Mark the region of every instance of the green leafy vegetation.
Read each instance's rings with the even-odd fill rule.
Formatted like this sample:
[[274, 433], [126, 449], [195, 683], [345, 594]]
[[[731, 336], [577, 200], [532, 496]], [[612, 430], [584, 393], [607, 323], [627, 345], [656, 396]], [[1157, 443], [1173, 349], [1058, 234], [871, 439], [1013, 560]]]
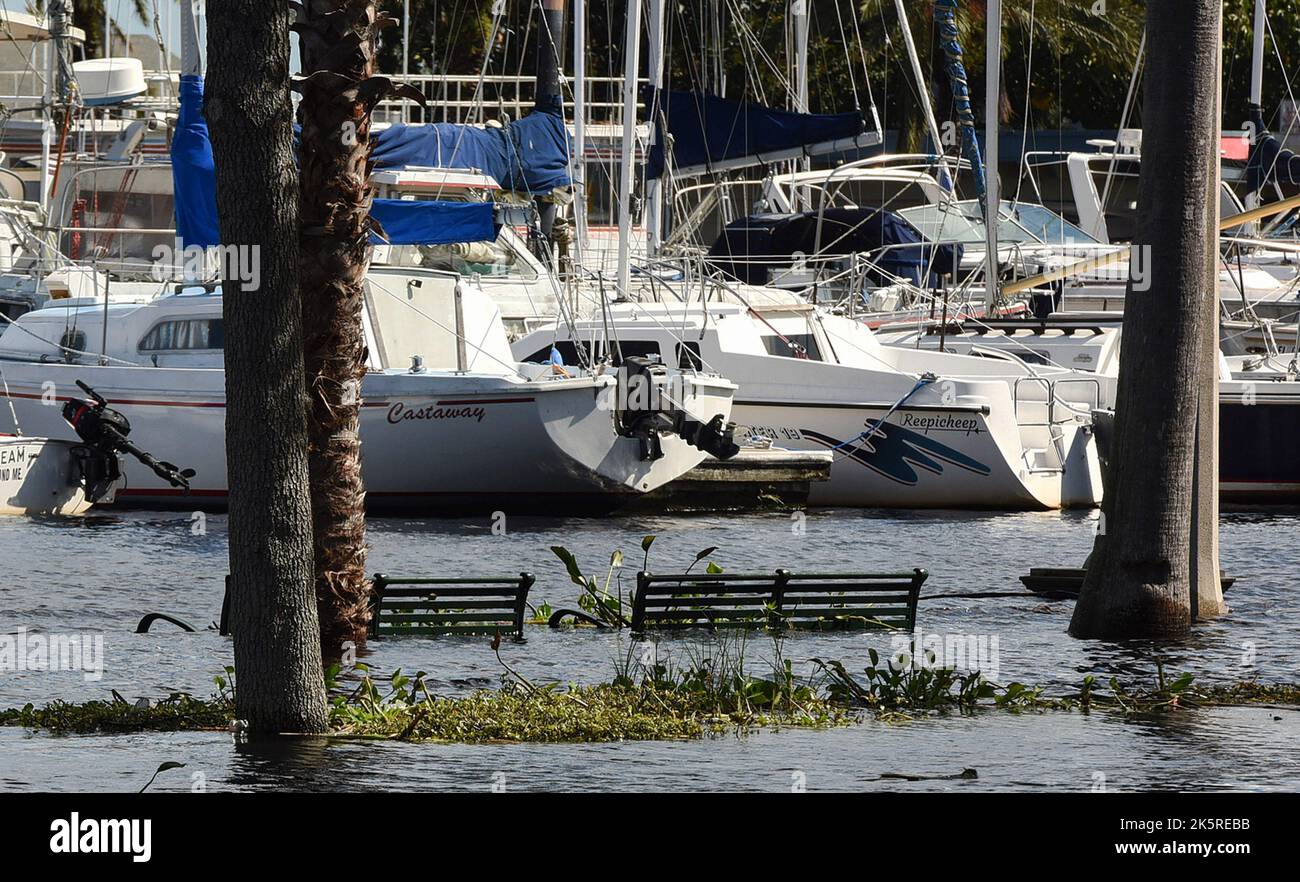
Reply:
[[[601, 624], [613, 628], [629, 627], [632, 615], [633, 591], [623, 589], [624, 552], [617, 549], [611, 553], [608, 568], [602, 583], [593, 577], [585, 575], [574, 554], [565, 547], [556, 545], [550, 549], [564, 565], [570, 580], [582, 590], [578, 598], [580, 609]], [[717, 551], [717, 547], [708, 547], [698, 552], [685, 570], [686, 574]], [[657, 537], [652, 534], [642, 538], [643, 563], [642, 569], [648, 571], [650, 549]], [[725, 570], [712, 561], [708, 561], [706, 571], [711, 574], [720, 574]]]
[[[722, 733], [786, 727], [823, 728], [853, 724], [867, 718], [895, 723], [950, 712], [1110, 712], [1131, 715], [1167, 714], [1187, 709], [1252, 705], [1300, 706], [1300, 686], [1246, 681], [1229, 685], [1197, 687], [1190, 673], [1168, 679], [1158, 663], [1155, 684], [1129, 687], [1112, 678], [1101, 688], [1093, 675], [1084, 678], [1078, 691], [1058, 696], [1022, 683], [994, 684], [977, 674], [941, 668], [882, 665], [875, 651], [863, 674], [853, 674], [840, 662], [814, 659], [814, 674], [801, 678], [774, 639], [775, 654], [763, 676], [749, 671], [748, 641], [743, 633], [684, 647], [682, 665], [658, 657], [657, 647], [646, 656], [648, 644], [631, 644], [616, 662], [613, 681], [594, 685], [536, 683], [519, 674], [499, 656], [500, 641], [493, 641], [504, 671], [502, 688], [452, 696], [437, 695], [429, 688], [425, 671], [409, 676], [397, 670], [386, 679], [374, 679], [364, 664], [349, 673], [346, 687], [337, 665], [326, 671], [333, 736], [407, 741], [490, 742], [580, 742], [694, 739]], [[0, 724], [67, 734], [236, 729], [232, 670], [216, 680], [219, 692], [206, 701], [180, 691], [147, 706], [129, 703], [114, 692], [113, 701], [65, 702], [0, 711]]]

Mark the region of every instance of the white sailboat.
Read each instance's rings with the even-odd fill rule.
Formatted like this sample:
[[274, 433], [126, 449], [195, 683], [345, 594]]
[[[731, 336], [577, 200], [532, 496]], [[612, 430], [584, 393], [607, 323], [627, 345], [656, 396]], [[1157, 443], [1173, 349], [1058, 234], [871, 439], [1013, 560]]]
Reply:
[[[453, 275], [418, 269], [375, 268], [369, 278], [365, 324], [371, 362], [362, 387], [363, 474], [371, 505], [382, 509], [520, 511], [529, 504], [549, 510], [608, 510], [681, 476], [708, 455], [656, 420], [659, 414], [719, 425], [729, 420], [734, 383], [696, 371], [680, 378], [660, 407], [629, 407], [629, 376], [519, 364], [512, 358], [497, 308], [480, 288]], [[220, 289], [184, 285], [174, 293], [143, 304], [52, 306], [26, 313], [0, 337], [7, 396], [23, 429], [56, 438], [69, 431], [47, 400], [64, 401], [79, 379], [102, 391], [162, 457], [185, 462], [197, 471], [187, 496], [138, 464], [127, 462], [120, 502], [193, 506], [195, 499], [218, 503], [226, 496], [225, 406]], [[107, 341], [90, 352], [86, 341]]]

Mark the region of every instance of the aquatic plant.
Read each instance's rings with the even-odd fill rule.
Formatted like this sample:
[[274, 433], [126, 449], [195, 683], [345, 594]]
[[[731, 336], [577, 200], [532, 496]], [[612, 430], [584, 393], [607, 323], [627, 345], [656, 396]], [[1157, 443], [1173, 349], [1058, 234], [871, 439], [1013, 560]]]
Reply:
[[[565, 547], [556, 545], [549, 548], [564, 564], [571, 581], [583, 590], [578, 600], [581, 610], [601, 625], [614, 628], [630, 627], [632, 593], [625, 595], [622, 580], [622, 570], [625, 557], [623, 551], [617, 549], [611, 553], [609, 566], [603, 585], [594, 578], [584, 574], [574, 554]], [[643, 570], [649, 570], [649, 551], [657, 537], [653, 535], [647, 535], [640, 541], [643, 554]], [[710, 547], [699, 551], [684, 572], [689, 573], [694, 567], [717, 551], [717, 547]], [[707, 566], [707, 573], [718, 574], [725, 571], [711, 560]]]
[[234, 704], [230, 695], [216, 695], [205, 701], [184, 692], [175, 692], [156, 702], [130, 703], [115, 694], [112, 701], [93, 701], [77, 704], [56, 699], [40, 709], [29, 703], [22, 708], [0, 711], [0, 725], [40, 729], [61, 734], [83, 734], [96, 733], [115, 734], [144, 731], [226, 730], [234, 716]]
[[[502, 688], [455, 696], [436, 695], [428, 686], [426, 671], [409, 677], [399, 670], [377, 680], [362, 663], [344, 675], [335, 664], [325, 673], [330, 695], [330, 731], [334, 736], [402, 740], [549, 742], [682, 739], [767, 727], [827, 727], [851, 724], [868, 715], [886, 722], [910, 720], [919, 714], [986, 710], [1112, 712], [1128, 715], [1173, 713], [1188, 708], [1254, 705], [1300, 707], [1300, 685], [1247, 682], [1197, 688], [1190, 673], [1167, 679], [1159, 662], [1154, 685], [1127, 687], [1113, 678], [1100, 690], [1096, 676], [1085, 677], [1078, 692], [1051, 697], [1044, 689], [1014, 682], [1001, 687], [976, 672], [960, 673], [948, 668], [882, 665], [876, 651], [862, 676], [854, 675], [839, 661], [814, 659], [815, 675], [800, 678], [775, 637], [769, 676], [750, 672], [748, 641], [743, 633], [685, 647], [681, 666], [655, 651], [638, 659], [636, 642], [617, 663], [613, 681], [591, 686], [532, 682], [500, 656], [500, 640], [492, 646], [505, 672]], [[65, 734], [234, 729], [233, 680], [230, 670], [215, 678], [220, 692], [205, 701], [179, 691], [156, 703], [129, 703], [114, 691], [112, 701], [64, 702], [0, 711], [0, 724]]]

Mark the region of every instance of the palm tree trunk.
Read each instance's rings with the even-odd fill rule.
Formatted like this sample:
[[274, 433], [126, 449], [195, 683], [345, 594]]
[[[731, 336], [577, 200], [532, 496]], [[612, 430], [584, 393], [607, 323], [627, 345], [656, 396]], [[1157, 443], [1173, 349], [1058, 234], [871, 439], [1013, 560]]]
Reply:
[[325, 658], [337, 658], [347, 641], [364, 646], [369, 618], [370, 585], [365, 572], [366, 548], [359, 417], [367, 354], [363, 332], [364, 282], [370, 259], [370, 206], [374, 195], [369, 184], [370, 116], [377, 101], [396, 91], [388, 79], [374, 76], [377, 31], [397, 22], [379, 12], [376, 0], [315, 0], [299, 8], [294, 30], [300, 35], [303, 70], [311, 74], [295, 86], [301, 91], [301, 225], [300, 289], [304, 319], [304, 347], [309, 405], [309, 462], [314, 533], [316, 593], [321, 610], [321, 640]]
[[1217, 369], [1215, 354], [1204, 342], [1215, 332], [1218, 245], [1217, 208], [1219, 113], [1218, 77], [1221, 8], [1219, 0], [1148, 0], [1147, 17], [1150, 50], [1145, 77], [1144, 145], [1139, 194], [1139, 227], [1134, 246], [1147, 257], [1150, 290], [1128, 290], [1115, 423], [1114, 471], [1103, 509], [1103, 524], [1069, 630], [1075, 637], [1111, 639], [1181, 637], [1189, 632], [1192, 620], [1193, 482], [1197, 445], [1197, 416], [1203, 387]]
[[299, 300], [293, 296], [298, 284], [298, 183], [292, 152], [292, 110], [289, 92], [289, 19], [286, 7], [263, 0], [226, 0], [209, 8], [209, 72], [204, 113], [210, 127], [215, 165], [221, 239], [227, 245], [250, 249], [250, 258], [260, 261], [261, 290], [249, 290], [238, 278], [224, 280], [225, 369], [232, 627], [237, 678], [236, 711], [254, 732], [324, 732], [328, 726], [313, 578], [305, 403]]

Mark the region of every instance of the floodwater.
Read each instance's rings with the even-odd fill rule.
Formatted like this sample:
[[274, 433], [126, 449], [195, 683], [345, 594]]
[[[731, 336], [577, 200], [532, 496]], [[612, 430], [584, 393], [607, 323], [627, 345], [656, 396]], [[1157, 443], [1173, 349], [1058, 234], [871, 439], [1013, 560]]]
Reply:
[[[830, 731], [764, 731], [683, 742], [552, 745], [417, 745], [299, 739], [239, 745], [225, 732], [60, 737], [0, 727], [0, 790], [134, 790], [165, 760], [187, 765], [160, 775], [153, 790], [370, 790], [965, 790], [1300, 789], [1300, 712], [1256, 707], [1183, 712], [1158, 718], [1128, 719], [1105, 713], [942, 715], [903, 724], [868, 723]], [[575, 607], [578, 593], [549, 547], [564, 544], [602, 581], [613, 549], [625, 552], [624, 585], [642, 564], [641, 537], [655, 534], [649, 568], [667, 572], [686, 566], [702, 548], [717, 546], [713, 559], [731, 572], [788, 569], [888, 571], [925, 567], [932, 574], [921, 594], [1015, 590], [1030, 566], [1078, 566], [1092, 545], [1095, 513], [984, 513], [815, 510], [804, 516], [616, 517], [593, 520], [508, 518], [503, 522], [375, 518], [370, 521], [370, 570], [403, 575], [497, 575], [529, 570], [539, 577], [530, 601]], [[0, 590], [0, 634], [103, 635], [103, 677], [89, 680], [81, 671], [0, 670], [0, 707], [107, 698], [114, 689], [131, 700], [183, 690], [206, 696], [231, 656], [231, 642], [204, 628], [219, 616], [226, 565], [226, 517], [170, 512], [113, 512], [66, 520], [0, 519], [0, 550], [8, 570]], [[1231, 615], [1198, 628], [1192, 641], [1174, 646], [1100, 644], [1066, 636], [1072, 604], [1027, 597], [922, 601], [917, 624], [926, 635], [962, 636], [986, 647], [980, 666], [1001, 683], [1018, 680], [1063, 691], [1077, 686], [1086, 672], [1136, 685], [1154, 682], [1157, 659], [1171, 672], [1192, 671], [1200, 682], [1300, 681], [1299, 511], [1225, 512], [1222, 531], [1223, 567], [1239, 579], [1228, 596]], [[502, 671], [485, 638], [392, 638], [374, 642], [366, 661], [375, 673], [427, 671], [434, 691], [450, 694], [499, 683]], [[607, 680], [630, 647], [625, 634], [531, 627], [526, 644], [503, 643], [503, 658], [533, 681], [592, 682]], [[865, 667], [869, 648], [889, 652], [892, 639], [879, 633], [813, 633], [781, 640], [780, 653], [805, 671], [809, 657], [839, 659], [853, 672]], [[686, 664], [707, 637], [665, 637], [655, 646], [661, 660]], [[161, 622], [147, 636], [132, 633], [141, 615], [165, 611], [204, 629], [188, 634]], [[750, 670], [764, 674], [777, 652], [770, 637], [751, 637], [746, 647]], [[884, 772], [934, 776], [913, 782], [881, 777]], [[945, 779], [969, 767], [979, 772], [974, 780]]]

